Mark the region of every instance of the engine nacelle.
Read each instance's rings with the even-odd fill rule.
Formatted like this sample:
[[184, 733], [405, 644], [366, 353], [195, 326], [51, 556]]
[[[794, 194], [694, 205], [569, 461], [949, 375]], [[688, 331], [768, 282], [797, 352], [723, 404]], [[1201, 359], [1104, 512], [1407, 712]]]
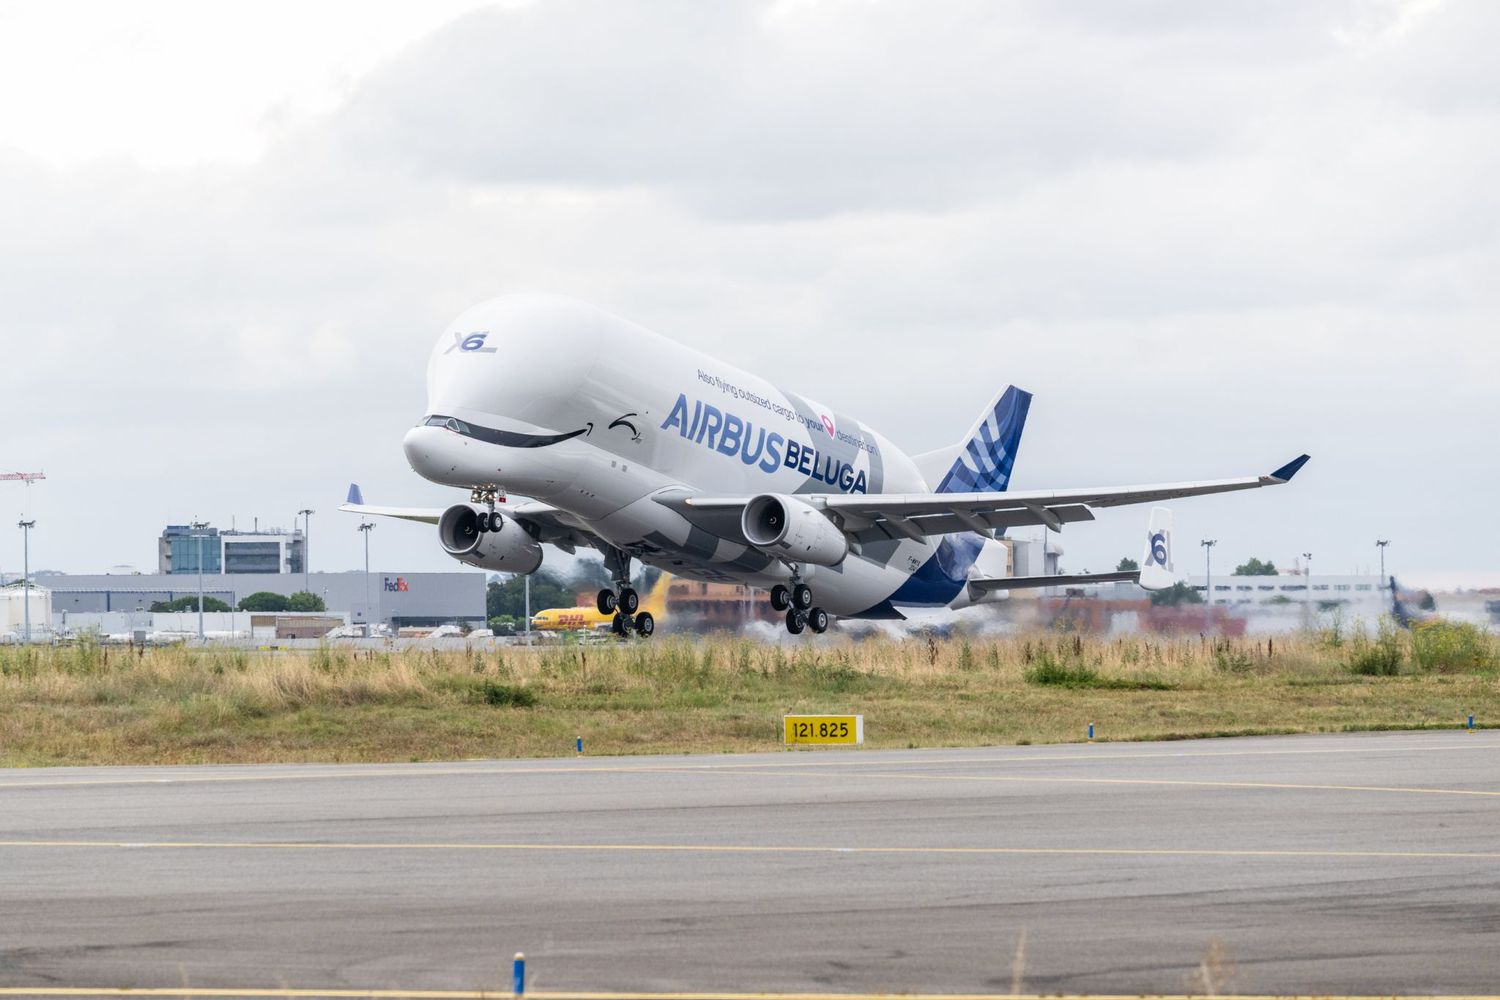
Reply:
[[463, 563], [487, 570], [526, 574], [534, 571], [541, 565], [543, 558], [541, 546], [515, 521], [495, 511], [492, 525], [488, 506], [462, 503], [449, 507], [440, 517], [438, 527], [440, 543], [446, 552]]
[[742, 533], [751, 544], [780, 558], [824, 566], [838, 566], [848, 554], [849, 544], [843, 532], [821, 511], [804, 501], [787, 495], [764, 494], [751, 499], [742, 513]]

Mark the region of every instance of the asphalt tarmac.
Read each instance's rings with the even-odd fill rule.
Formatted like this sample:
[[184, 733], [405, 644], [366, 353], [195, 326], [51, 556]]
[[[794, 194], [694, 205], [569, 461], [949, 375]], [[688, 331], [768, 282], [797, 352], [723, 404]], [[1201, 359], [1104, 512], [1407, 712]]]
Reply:
[[1500, 990], [1500, 734], [1448, 732], [907, 751], [846, 750], [703, 757], [577, 758], [437, 764], [0, 770], [0, 991], [160, 987], [509, 990], [511, 954], [525, 951], [533, 990], [1071, 993], [1494, 993]]

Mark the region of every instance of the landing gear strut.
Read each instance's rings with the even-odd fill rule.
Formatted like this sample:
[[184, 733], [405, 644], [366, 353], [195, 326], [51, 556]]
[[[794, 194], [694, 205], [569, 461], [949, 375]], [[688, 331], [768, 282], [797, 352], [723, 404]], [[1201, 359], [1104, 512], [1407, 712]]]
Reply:
[[811, 588], [799, 580], [796, 565], [791, 565], [793, 580], [791, 588], [781, 584], [774, 585], [770, 592], [770, 602], [774, 610], [786, 613], [785, 621], [788, 632], [794, 635], [800, 634], [809, 626], [817, 635], [825, 632], [829, 624], [829, 617], [825, 610], [813, 605], [814, 600]]
[[485, 504], [487, 509], [477, 515], [477, 530], [482, 533], [501, 531], [504, 525], [504, 518], [495, 510], [497, 503], [504, 503], [506, 499], [504, 492], [500, 487], [493, 485], [477, 486], [471, 489], [470, 502], [474, 504]]
[[644, 638], [654, 634], [654, 617], [648, 612], [639, 612], [640, 599], [638, 594], [629, 584], [631, 556], [622, 550], [610, 548], [606, 552], [606, 565], [612, 574], [616, 585], [614, 590], [604, 589], [599, 591], [596, 600], [596, 607], [601, 614], [612, 615], [611, 629], [614, 634], [624, 636], [633, 631]]

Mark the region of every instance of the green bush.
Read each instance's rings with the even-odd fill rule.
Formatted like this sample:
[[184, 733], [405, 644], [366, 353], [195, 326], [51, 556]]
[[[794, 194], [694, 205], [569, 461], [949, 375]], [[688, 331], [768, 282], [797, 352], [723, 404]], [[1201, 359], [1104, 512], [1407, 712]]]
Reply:
[[[196, 612], [198, 608], [198, 599], [196, 595], [180, 597], [171, 601], [159, 601], [151, 603], [149, 610], [154, 613], [171, 612]], [[206, 595], [203, 599], [203, 609], [204, 613], [213, 612], [229, 612], [233, 610], [225, 601]]]
[[263, 591], [250, 594], [238, 601], [238, 610], [245, 612], [270, 613], [287, 612], [290, 608], [290, 599], [285, 595], [277, 593]]
[[1424, 671], [1468, 672], [1493, 668], [1497, 662], [1493, 639], [1472, 624], [1436, 619], [1416, 624], [1411, 631], [1412, 655], [1417, 666]]
[[496, 636], [513, 636], [522, 632], [521, 621], [518, 617], [503, 615], [488, 618], [488, 626]]
[[1216, 670], [1233, 673], [1245, 673], [1253, 669], [1254, 663], [1250, 653], [1237, 647], [1228, 637], [1215, 639], [1213, 643], [1213, 653]]
[[533, 707], [537, 700], [534, 692], [525, 686], [504, 684], [487, 678], [480, 684], [478, 691], [483, 701], [491, 706], [507, 706], [521, 708]]
[[1393, 676], [1399, 673], [1405, 660], [1405, 655], [1396, 630], [1388, 624], [1382, 624], [1378, 638], [1373, 643], [1359, 636], [1355, 639], [1348, 663], [1351, 673], [1364, 676]]
[[1030, 683], [1045, 686], [1054, 686], [1078, 689], [1085, 688], [1123, 690], [1172, 690], [1175, 685], [1153, 678], [1117, 678], [1103, 677], [1095, 670], [1082, 664], [1067, 664], [1053, 659], [1049, 652], [1043, 650], [1040, 654], [1036, 665], [1025, 672], [1025, 679]]
[[1170, 606], [1174, 607], [1186, 604], [1199, 604], [1204, 603], [1204, 598], [1192, 587], [1185, 582], [1179, 581], [1170, 587], [1150, 592], [1150, 601], [1153, 606]]
[[287, 599], [288, 605], [287, 610], [294, 612], [323, 612], [327, 610], [324, 600], [321, 596], [307, 591], [298, 591], [291, 594]]

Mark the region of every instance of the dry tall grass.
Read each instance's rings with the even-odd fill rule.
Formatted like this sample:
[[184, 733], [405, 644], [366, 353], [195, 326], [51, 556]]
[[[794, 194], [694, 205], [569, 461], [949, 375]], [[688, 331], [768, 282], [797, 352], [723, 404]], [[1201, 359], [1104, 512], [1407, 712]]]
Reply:
[[862, 711], [871, 745], [898, 746], [1045, 742], [1079, 739], [1092, 721], [1103, 739], [1164, 738], [1214, 734], [1454, 725], [1472, 711], [1482, 722], [1500, 716], [1499, 652], [1492, 637], [1473, 630], [1349, 639], [1336, 633], [1258, 640], [1120, 638], [1043, 634], [991, 639], [823, 640], [778, 645], [723, 638], [440, 652], [368, 652], [327, 647], [308, 654], [194, 648], [0, 647], [0, 764], [317, 760], [379, 760], [558, 754], [570, 751], [575, 735], [594, 753], [770, 749], [778, 745], [780, 714], [809, 711]]

